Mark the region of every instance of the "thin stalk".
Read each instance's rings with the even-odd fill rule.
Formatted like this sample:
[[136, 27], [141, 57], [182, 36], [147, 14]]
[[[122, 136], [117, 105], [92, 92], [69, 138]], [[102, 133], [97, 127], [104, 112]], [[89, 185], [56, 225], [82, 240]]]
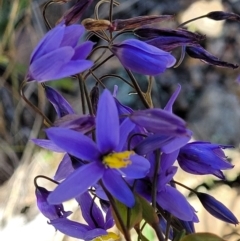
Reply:
[[171, 181], [174, 182], [174, 183], [183, 187], [197, 195], [197, 192], [196, 191], [192, 189], [177, 181], [173, 180]]
[[91, 71], [90, 71], [92, 75], [95, 79], [97, 83], [99, 83], [105, 90], [106, 87], [98, 77]]
[[49, 6], [54, 3], [54, 1], [50, 1], [46, 3], [43, 8], [43, 15], [44, 21], [47, 26], [48, 29], [50, 30], [52, 28], [47, 18], [46, 17], [46, 10], [48, 7]]
[[189, 20], [180, 24], [177, 28], [180, 28], [189, 23], [203, 18], [207, 17], [207, 15], [204, 15], [197, 17]]
[[160, 164], [160, 150], [156, 150], [155, 153], [155, 165], [153, 178], [152, 193], [152, 205], [155, 210], [156, 208], [156, 204], [157, 188], [157, 184], [159, 172]]
[[81, 98], [82, 111], [85, 116], [86, 112], [85, 99], [84, 96], [85, 98], [84, 83], [83, 84], [84, 80], [82, 79], [80, 74], [78, 74], [77, 77], [79, 85], [80, 92]]
[[40, 185], [37, 184], [37, 179], [42, 178], [46, 179], [58, 185], [59, 185], [59, 182], [56, 181], [46, 176], [42, 175], [39, 175], [35, 177], [34, 180], [34, 185], [36, 188]]
[[86, 79], [91, 73], [91, 71], [94, 71], [106, 62], [114, 56], [114, 54], [112, 54], [109, 56], [100, 63], [92, 68], [93, 69], [89, 69], [92, 70], [88, 72], [83, 78]]
[[125, 68], [125, 69], [129, 76], [131, 80], [134, 87], [134, 88], [139, 96], [142, 102], [147, 109], [151, 108], [150, 107], [143, 94], [135, 78], [132, 73], [129, 69]]
[[92, 115], [93, 117], [94, 114], [91, 101], [89, 96], [86, 84], [85, 80], [84, 82], [83, 80], [83, 84], [85, 96], [87, 103], [90, 115]]
[[177, 68], [182, 62], [185, 56], [186, 51], [184, 50], [186, 50], [186, 46], [182, 46], [181, 50], [181, 54], [180, 58], [176, 64], [175, 64], [173, 68]]
[[105, 187], [103, 183], [101, 181], [100, 183], [101, 185], [108, 198], [115, 213], [121, 227], [123, 233], [126, 240], [127, 241], [131, 241], [130, 235], [128, 230], [125, 226], [123, 221], [117, 208], [115, 204], [115, 201], [112, 196]]
[[165, 241], [168, 241], [170, 231], [171, 219], [171, 214], [168, 214], [167, 223], [167, 225], [165, 235]]
[[115, 74], [109, 74], [105, 75], [101, 76], [102, 77], [98, 79], [101, 81], [106, 78], [112, 77], [120, 79], [130, 86], [130, 87], [134, 88], [134, 86], [125, 79], [122, 77]]
[[29, 101], [26, 97], [24, 93], [24, 88], [27, 83], [26, 81], [23, 81], [20, 86], [20, 94], [24, 101], [37, 113], [43, 117], [43, 118], [46, 122], [47, 123], [43, 123], [48, 127], [49, 127], [53, 125], [52, 123], [44, 113], [36, 106]]

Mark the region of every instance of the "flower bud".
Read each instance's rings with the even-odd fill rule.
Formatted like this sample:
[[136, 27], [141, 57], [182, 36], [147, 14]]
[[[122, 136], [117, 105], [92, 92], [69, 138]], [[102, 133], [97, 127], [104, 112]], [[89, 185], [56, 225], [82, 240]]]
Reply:
[[152, 16], [140, 16], [128, 19], [117, 19], [112, 22], [112, 31], [118, 31], [132, 29], [136, 28], [149, 24], [160, 22], [166, 20], [172, 19], [173, 17], [173, 15], [154, 15]]
[[224, 205], [213, 197], [209, 195], [204, 193], [198, 192], [197, 195], [199, 199], [204, 207], [210, 214], [219, 219], [225, 222], [235, 224], [235, 225], [239, 223], [239, 222], [232, 212]]
[[199, 59], [204, 62], [208, 64], [213, 65], [220, 67], [223, 67], [235, 69], [239, 67], [239, 66], [234, 64], [222, 61], [221, 61], [216, 57], [207, 51], [202, 47], [199, 44], [198, 46], [192, 47], [186, 47], [186, 52], [190, 57], [194, 58]]
[[105, 30], [109, 29], [109, 28], [111, 25], [110, 21], [101, 19], [99, 20], [88, 18], [86, 19], [84, 19], [81, 24], [85, 27], [86, 30], [93, 31], [98, 31]]
[[90, 6], [93, 1], [94, 0], [78, 0], [76, 4], [65, 13], [64, 16], [57, 22], [59, 23], [63, 21], [66, 25], [68, 25], [72, 24], [77, 23], [82, 16], [85, 12], [88, 7]]
[[65, 212], [62, 204], [54, 205], [49, 204], [47, 201], [47, 199], [49, 195], [51, 192], [44, 188], [39, 186], [37, 186], [35, 192], [37, 200], [37, 205], [42, 214], [50, 220], [52, 220], [56, 219], [60, 217], [65, 217], [69, 216], [72, 212]]
[[210, 19], [218, 21], [223, 20], [227, 20], [240, 21], [240, 16], [234, 13], [230, 13], [221, 11], [214, 11], [209, 13], [205, 16]]

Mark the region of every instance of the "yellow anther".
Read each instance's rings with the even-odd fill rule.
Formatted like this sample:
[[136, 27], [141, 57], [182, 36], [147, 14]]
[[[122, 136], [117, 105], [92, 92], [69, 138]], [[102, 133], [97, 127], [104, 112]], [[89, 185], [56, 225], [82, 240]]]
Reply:
[[100, 236], [92, 240], [95, 241], [113, 241], [121, 239], [119, 238], [121, 237], [116, 234], [112, 232], [110, 232], [106, 235]]
[[134, 152], [132, 151], [123, 151], [125, 152], [120, 152], [112, 153], [108, 155], [103, 157], [103, 164], [110, 168], [115, 168], [117, 169], [126, 167], [131, 164], [130, 156], [134, 154]]

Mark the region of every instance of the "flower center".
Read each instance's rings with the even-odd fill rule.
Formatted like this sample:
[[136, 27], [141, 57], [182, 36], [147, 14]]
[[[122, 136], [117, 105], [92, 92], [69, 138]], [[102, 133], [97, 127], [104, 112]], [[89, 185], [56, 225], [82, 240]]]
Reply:
[[103, 164], [110, 168], [115, 168], [117, 169], [126, 167], [131, 164], [131, 160], [129, 159], [132, 154], [134, 154], [134, 152], [132, 151], [123, 151], [125, 152], [121, 152], [111, 153], [106, 156], [103, 157]]
[[107, 234], [102, 236], [96, 237], [98, 238], [93, 239], [93, 241], [110, 241], [119, 240], [120, 237], [116, 234], [112, 232], [110, 232]]

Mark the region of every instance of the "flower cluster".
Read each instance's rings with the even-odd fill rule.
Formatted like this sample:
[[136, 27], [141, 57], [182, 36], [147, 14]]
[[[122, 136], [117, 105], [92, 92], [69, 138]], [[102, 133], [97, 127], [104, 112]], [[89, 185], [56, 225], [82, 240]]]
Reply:
[[[79, 38], [85, 34], [84, 26], [75, 23], [93, 1], [83, 0], [78, 2], [61, 19], [56, 27], [49, 31], [37, 46], [31, 56], [26, 82], [41, 82], [48, 100], [53, 106], [58, 117], [52, 124], [49, 120], [45, 130], [46, 139], [32, 139], [35, 144], [46, 149], [65, 154], [53, 179], [46, 178], [57, 184], [56, 188], [50, 191], [38, 185], [37, 180], [40, 176], [35, 178], [37, 205], [42, 214], [49, 219], [49, 224], [65, 234], [82, 240], [118, 240], [120, 235], [107, 230], [116, 225], [127, 241], [131, 240], [129, 230], [134, 227], [139, 237], [143, 237], [142, 230], [138, 228], [142, 220], [151, 225], [156, 232], [159, 240], [175, 239], [184, 228], [187, 234], [195, 232], [194, 223], [199, 221], [196, 210], [191, 205], [183, 194], [178, 190], [177, 185], [181, 185], [196, 194], [207, 211], [220, 220], [237, 225], [239, 221], [230, 210], [210, 195], [198, 192], [174, 180], [178, 167], [173, 165], [176, 161], [183, 170], [191, 175], [202, 175], [211, 174], [224, 180], [223, 170], [234, 168], [225, 155], [223, 150], [232, 146], [200, 141], [191, 141], [193, 134], [188, 128], [185, 121], [173, 113], [173, 105], [181, 89], [179, 84], [164, 109], [152, 107], [151, 90], [143, 94], [133, 73], [143, 74], [151, 87], [152, 77], [160, 74], [175, 65], [176, 60], [171, 51], [179, 46], [191, 57], [200, 59], [208, 64], [223, 67], [237, 68], [237, 65], [221, 61], [206, 51], [199, 43], [206, 37], [181, 28], [175, 30], [149, 27], [149, 24], [173, 18], [170, 16], [145, 16], [122, 20], [111, 20], [89, 19], [83, 21], [89, 31], [107, 42], [108, 46], [97, 46], [93, 49], [94, 43], [90, 41], [79, 43]], [[131, 86], [141, 99], [147, 109], [135, 110], [120, 103], [117, 97], [117, 86], [112, 94], [108, 89], [102, 90], [99, 86], [105, 87], [102, 81], [106, 75], [99, 77], [93, 72], [112, 57], [116, 57], [125, 69], [130, 80], [114, 75], [108, 75], [113, 78], [117, 77]], [[78, 115], [65, 98], [55, 89], [45, 84], [46, 81], [55, 80], [71, 76], [78, 79], [80, 87], [83, 113]], [[63, 202], [74, 198], [79, 206], [86, 224], [70, 220], [71, 212], [64, 211]], [[97, 83], [89, 94], [86, 84], [91, 74]], [[135, 34], [139, 39], [133, 37], [117, 42], [117, 37], [125, 32]], [[104, 59], [104, 55], [94, 58], [100, 49], [110, 52], [111, 56]], [[205, 15], [212, 18], [224, 18], [224, 12]], [[86, 111], [85, 100], [88, 105], [88, 112]], [[113, 0], [109, 2], [112, 9]], [[237, 15], [233, 15], [235, 20]]]

